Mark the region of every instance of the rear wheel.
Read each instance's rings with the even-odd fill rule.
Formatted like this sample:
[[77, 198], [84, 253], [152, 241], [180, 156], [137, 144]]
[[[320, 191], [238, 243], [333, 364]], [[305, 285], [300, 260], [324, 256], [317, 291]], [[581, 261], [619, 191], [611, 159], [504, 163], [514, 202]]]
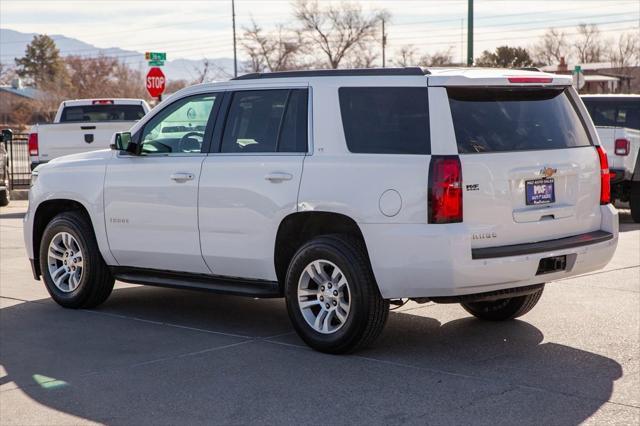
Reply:
[[461, 303], [461, 306], [468, 312], [480, 319], [494, 321], [501, 321], [513, 319], [521, 316], [529, 312], [538, 302], [543, 292], [543, 287], [533, 293], [527, 295], [484, 302], [477, 302]]
[[108, 297], [113, 289], [114, 279], [100, 254], [90, 222], [81, 212], [72, 211], [59, 214], [46, 226], [41, 242], [39, 257], [40, 266], [45, 284], [50, 295], [61, 306], [69, 308], [87, 308], [94, 307], [104, 302]]
[[640, 223], [640, 181], [631, 181], [630, 198], [629, 202], [631, 213], [632, 218], [635, 223]]
[[298, 250], [289, 265], [285, 285], [285, 293], [289, 315], [294, 327], [299, 335], [308, 345], [317, 350], [329, 353], [344, 353], [354, 351], [372, 342], [382, 331], [388, 315], [389, 303], [382, 298], [375, 282], [363, 245], [359, 240], [346, 236], [321, 236], [307, 243]]

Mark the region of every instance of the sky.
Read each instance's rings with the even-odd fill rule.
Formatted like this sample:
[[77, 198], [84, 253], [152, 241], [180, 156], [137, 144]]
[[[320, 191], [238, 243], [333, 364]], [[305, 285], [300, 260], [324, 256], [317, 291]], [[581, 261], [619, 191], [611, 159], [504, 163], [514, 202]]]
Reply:
[[[187, 58], [191, 59], [232, 57], [231, 0], [106, 0], [0, 0], [0, 27], [19, 31], [66, 35], [104, 48], [113, 47], [139, 51], [166, 51], [169, 59]], [[640, 31], [640, 0], [475, 0], [475, 57], [484, 49], [492, 50], [499, 45], [530, 46], [551, 26], [561, 29], [569, 35], [575, 34], [575, 26], [580, 23], [597, 23], [606, 39], [614, 40], [623, 32]], [[460, 60], [466, 56], [466, 32], [467, 0], [364, 0], [350, 2], [359, 4], [364, 11], [385, 9], [391, 13], [391, 22], [387, 23], [388, 43], [387, 57], [392, 57], [403, 45], [412, 44], [422, 53], [450, 50], [455, 60]], [[280, 23], [290, 27], [293, 23], [291, 2], [287, 0], [235, 0], [238, 36], [254, 20], [266, 30]], [[62, 54], [83, 54], [70, 51]]]

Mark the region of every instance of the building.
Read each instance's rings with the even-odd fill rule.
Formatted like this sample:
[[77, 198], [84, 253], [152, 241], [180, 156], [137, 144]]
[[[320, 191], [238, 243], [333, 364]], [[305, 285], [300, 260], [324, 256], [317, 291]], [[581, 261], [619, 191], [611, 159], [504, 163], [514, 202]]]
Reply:
[[12, 81], [11, 85], [0, 86], [0, 127], [9, 127], [20, 128], [32, 123], [38, 119], [34, 116], [35, 104], [41, 93], [40, 91], [34, 88], [23, 86], [22, 82], [18, 77]]
[[640, 93], [640, 66], [632, 66], [621, 68], [610, 62], [586, 63], [567, 64], [564, 58], [561, 58], [560, 63], [556, 65], [545, 66], [541, 68], [542, 71], [560, 74], [572, 74], [577, 66], [581, 68], [583, 81], [581, 81], [579, 92], [587, 94], [608, 93]]

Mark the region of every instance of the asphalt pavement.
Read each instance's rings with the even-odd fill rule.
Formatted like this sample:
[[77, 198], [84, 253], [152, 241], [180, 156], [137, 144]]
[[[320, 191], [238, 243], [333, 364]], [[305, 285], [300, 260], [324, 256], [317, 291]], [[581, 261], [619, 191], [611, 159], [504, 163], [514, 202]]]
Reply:
[[487, 323], [472, 318], [458, 305], [409, 304], [391, 313], [385, 331], [373, 346], [354, 355], [334, 356], [310, 351], [293, 332], [282, 300], [260, 300], [195, 292], [118, 284], [108, 302], [94, 310], [66, 310], [51, 301], [41, 281], [33, 281], [22, 241], [22, 217], [28, 204], [18, 200], [0, 211], [0, 425], [82, 424], [167, 425], [208, 424], [437, 424], [511, 425], [516, 424], [640, 424], [640, 226], [632, 223], [628, 212], [622, 211], [620, 241], [615, 257], [605, 270], [548, 284], [538, 306], [519, 320], [505, 323]]

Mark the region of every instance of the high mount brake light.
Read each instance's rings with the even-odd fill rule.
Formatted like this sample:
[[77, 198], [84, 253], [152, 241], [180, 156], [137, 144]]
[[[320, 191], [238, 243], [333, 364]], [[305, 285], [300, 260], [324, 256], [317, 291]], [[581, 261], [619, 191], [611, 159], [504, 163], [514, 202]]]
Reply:
[[630, 142], [628, 139], [620, 138], [622, 139], [617, 139], [615, 140], [614, 149], [614, 153], [617, 155], [622, 156], [626, 156], [629, 154], [630, 150]]
[[611, 176], [609, 171], [607, 155], [603, 148], [600, 146], [595, 146], [598, 154], [600, 166], [601, 189], [600, 194], [600, 204], [603, 205], [609, 204], [611, 201], [611, 189], [610, 191], [611, 182], [610, 184]]
[[38, 138], [38, 134], [36, 133], [30, 133], [28, 137], [28, 146], [29, 154], [32, 156], [38, 156], [39, 154]]
[[460, 160], [458, 156], [432, 156], [430, 164], [429, 174], [428, 205], [428, 222], [441, 224], [444, 223], [455, 223], [462, 222], [463, 218], [462, 183], [462, 173]]
[[553, 78], [551, 77], [508, 77], [508, 81], [511, 83], [551, 83], [553, 82]]
[[113, 105], [115, 101], [111, 100], [93, 100], [92, 103], [94, 105]]

